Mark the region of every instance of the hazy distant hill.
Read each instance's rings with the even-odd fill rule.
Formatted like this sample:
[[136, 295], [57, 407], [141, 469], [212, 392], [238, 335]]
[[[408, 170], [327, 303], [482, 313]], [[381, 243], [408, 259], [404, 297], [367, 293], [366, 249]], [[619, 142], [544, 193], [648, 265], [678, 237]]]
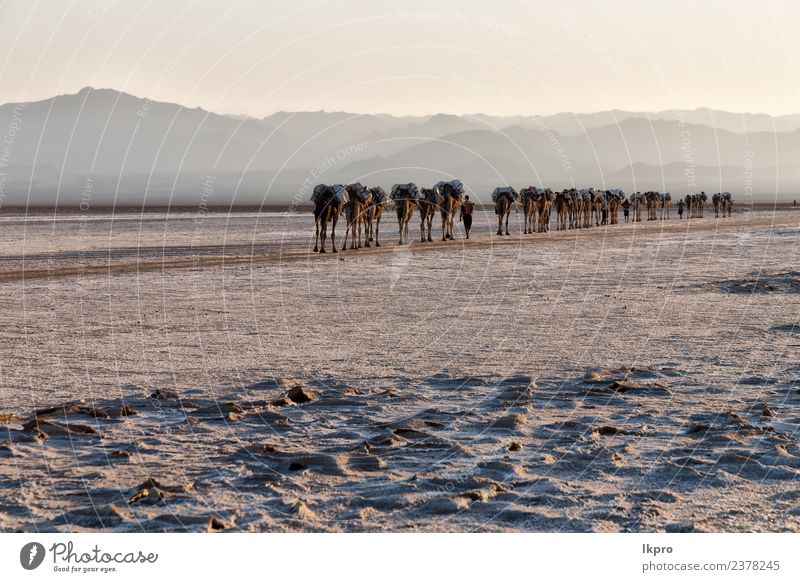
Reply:
[[278, 112], [263, 119], [216, 114], [175, 104], [150, 101], [113, 90], [86, 88], [73, 95], [63, 95], [42, 101], [0, 106], [0, 132], [12, 139], [7, 150], [0, 150], [0, 192], [2, 204], [66, 204], [151, 203], [206, 204], [307, 202], [313, 183], [356, 180], [388, 186], [399, 180], [424, 184], [455, 175], [482, 198], [494, 185], [598, 186], [649, 189], [749, 192], [771, 200], [776, 192], [791, 200], [800, 188], [800, 115], [774, 117], [761, 114], [740, 114], [704, 109], [690, 111], [567, 113], [545, 116], [436, 115], [419, 117], [329, 112]]

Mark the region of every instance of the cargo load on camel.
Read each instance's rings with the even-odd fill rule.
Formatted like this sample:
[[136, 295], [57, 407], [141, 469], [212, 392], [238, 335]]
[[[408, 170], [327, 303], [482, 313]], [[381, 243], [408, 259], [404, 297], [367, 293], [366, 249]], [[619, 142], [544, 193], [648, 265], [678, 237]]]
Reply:
[[408, 183], [406, 184], [395, 184], [392, 189], [390, 195], [392, 200], [405, 199], [409, 199], [416, 200], [419, 195], [418, 187], [413, 183]]
[[346, 188], [350, 196], [365, 204], [369, 195], [367, 188], [359, 182], [355, 182], [357, 183], [348, 184]]
[[368, 191], [372, 198], [372, 203], [382, 204], [386, 202], [387, 196], [385, 191], [382, 187], [378, 186], [370, 187]]
[[506, 196], [512, 201], [516, 201], [519, 195], [516, 190], [512, 187], [498, 187], [493, 190], [492, 196], [492, 200], [495, 204], [501, 196]]

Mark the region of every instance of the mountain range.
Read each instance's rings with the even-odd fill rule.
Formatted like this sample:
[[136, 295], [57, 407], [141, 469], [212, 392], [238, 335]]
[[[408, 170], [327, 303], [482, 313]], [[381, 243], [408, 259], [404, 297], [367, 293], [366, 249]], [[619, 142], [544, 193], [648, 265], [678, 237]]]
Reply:
[[209, 205], [307, 203], [313, 184], [357, 181], [389, 187], [394, 183], [413, 181], [423, 186], [444, 178], [457, 177], [482, 201], [496, 185], [564, 187], [578, 186], [668, 191], [676, 193], [729, 191], [740, 197], [752, 194], [754, 201], [791, 200], [800, 189], [800, 115], [774, 116], [703, 109], [650, 112], [613, 111], [522, 116], [460, 115], [400, 116], [335, 112], [279, 112], [263, 118], [224, 115], [138, 97], [114, 90], [85, 88], [78, 92], [33, 102], [0, 105], [0, 204], [13, 205], [204, 204]]

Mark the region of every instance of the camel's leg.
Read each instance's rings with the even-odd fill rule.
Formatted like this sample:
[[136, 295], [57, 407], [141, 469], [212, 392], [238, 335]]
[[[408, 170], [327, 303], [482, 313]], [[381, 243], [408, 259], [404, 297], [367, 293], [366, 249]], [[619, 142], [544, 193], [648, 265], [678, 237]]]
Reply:
[[510, 215], [510, 212], [508, 212], [505, 216], [505, 234], [506, 236], [510, 236], [510, 234], [508, 230], [508, 223]]
[[313, 252], [319, 252], [319, 243], [320, 229], [320, 225], [319, 220], [315, 220], [315, 246], [313, 250]]
[[320, 253], [326, 253], [325, 246], [327, 235], [327, 220], [324, 220], [321, 225], [320, 234]]
[[380, 217], [378, 217], [375, 222], [375, 244], [376, 248], [381, 246], [379, 242], [379, 233]]

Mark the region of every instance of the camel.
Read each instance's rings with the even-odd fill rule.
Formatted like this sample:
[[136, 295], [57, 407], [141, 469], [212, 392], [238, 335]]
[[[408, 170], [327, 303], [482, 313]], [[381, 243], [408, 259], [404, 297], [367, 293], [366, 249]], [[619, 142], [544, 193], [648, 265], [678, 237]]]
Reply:
[[722, 214], [723, 218], [727, 216], [727, 217], [731, 217], [732, 210], [734, 201], [730, 192], [726, 192], [722, 194]]
[[635, 192], [631, 194], [630, 200], [632, 208], [632, 222], [641, 222], [641, 209], [643, 198], [641, 192]]
[[567, 230], [568, 228], [569, 206], [570, 194], [568, 190], [564, 190], [556, 194], [553, 202], [553, 206], [556, 212], [557, 218], [557, 230]]
[[505, 235], [510, 235], [508, 228], [508, 221], [512, 208], [516, 208], [516, 203], [520, 196], [513, 187], [496, 187], [492, 194], [492, 199], [495, 203], [495, 212], [498, 217], [498, 230], [497, 235], [503, 236], [503, 220], [505, 217]]
[[704, 208], [707, 201], [707, 196], [703, 190], [700, 194], [695, 196], [696, 216], [703, 219]]
[[591, 222], [592, 214], [593, 198], [595, 193], [593, 189], [589, 187], [589, 189], [583, 192], [583, 196], [582, 213], [583, 217], [582, 224], [583, 228], [589, 228], [592, 226]]
[[360, 249], [362, 245], [361, 235], [363, 226], [364, 233], [366, 237], [365, 210], [367, 206], [369, 195], [368, 191], [359, 181], [345, 186], [348, 196], [348, 201], [345, 206], [345, 214], [347, 226], [342, 250], [346, 250], [348, 233], [350, 234], [351, 250]]
[[[432, 188], [421, 188], [421, 196], [418, 201], [418, 205], [421, 222], [420, 230], [421, 234], [421, 242], [432, 242], [431, 232], [433, 219], [437, 207], [439, 194], [438, 190], [435, 186]], [[427, 224], [427, 239], [425, 234]]]
[[316, 231], [314, 252], [326, 253], [325, 244], [328, 222], [332, 222], [331, 236], [332, 252], [336, 254], [335, 235], [335, 230], [339, 215], [342, 213], [347, 202], [348, 196], [346, 190], [340, 185], [331, 186], [320, 184], [314, 188], [311, 200], [314, 204], [315, 227]]
[[399, 245], [405, 245], [410, 244], [409, 231], [409, 225], [418, 196], [418, 189], [416, 185], [411, 182], [406, 184], [395, 184], [392, 189], [391, 193], [391, 197], [395, 204], [395, 208], [397, 216], [400, 236]]
[[669, 192], [660, 195], [660, 207], [661, 211], [660, 215], [660, 219], [664, 220], [666, 216], [667, 221], [670, 217], [671, 196]]
[[379, 237], [379, 226], [386, 203], [386, 194], [383, 188], [379, 186], [374, 186], [369, 189], [370, 198], [367, 206], [365, 210], [365, 217], [366, 229], [365, 236], [366, 240], [364, 246], [369, 248], [371, 242], [375, 241], [375, 246], [380, 248]]
[[538, 231], [542, 233], [549, 232], [549, 228], [550, 224], [552, 207], [556, 198], [556, 194], [550, 189], [549, 188], [537, 192], [538, 196], [539, 223], [538, 227]]
[[608, 190], [606, 193], [609, 209], [608, 207], [609, 220], [610, 224], [618, 224], [618, 218], [619, 210], [626, 201], [625, 195], [622, 190]]
[[644, 198], [648, 212], [648, 221], [657, 220], [657, 211], [660, 205], [660, 195], [656, 192], [650, 191], [644, 193]]
[[440, 212], [442, 220], [442, 241], [453, 240], [453, 234], [454, 218], [459, 209], [463, 192], [463, 184], [458, 180], [452, 180], [448, 182], [441, 181], [436, 184], [436, 188], [439, 193], [439, 200]]
[[577, 190], [573, 189], [571, 193], [571, 205], [570, 203], [572, 214], [570, 228], [580, 229], [584, 227], [583, 219], [585, 207], [588, 203], [588, 192], [584, 190]]
[[594, 222], [596, 226], [600, 226], [602, 221], [602, 213], [604, 201], [604, 196], [602, 192], [598, 191], [592, 193], [590, 203], [590, 210], [591, 214], [590, 218], [590, 222]]
[[524, 229], [523, 234], [532, 234], [534, 231], [534, 227], [535, 219], [539, 204], [537, 197], [538, 193], [535, 187], [530, 186], [520, 190], [520, 197], [522, 201], [523, 209]]
[[[712, 203], [714, 208], [715, 214], [715, 218], [719, 218], [720, 210], [723, 204], [722, 194], [718, 192], [712, 195]], [[724, 214], [724, 208], [723, 210], [723, 216]]]
[[568, 229], [578, 228], [577, 223], [577, 218], [579, 211], [579, 205], [581, 204], [580, 195], [576, 189], [572, 188], [569, 191], [567, 199], [567, 209]]
[[600, 191], [598, 195], [598, 213], [600, 217], [600, 225], [607, 225], [609, 222], [609, 213], [610, 191]]

